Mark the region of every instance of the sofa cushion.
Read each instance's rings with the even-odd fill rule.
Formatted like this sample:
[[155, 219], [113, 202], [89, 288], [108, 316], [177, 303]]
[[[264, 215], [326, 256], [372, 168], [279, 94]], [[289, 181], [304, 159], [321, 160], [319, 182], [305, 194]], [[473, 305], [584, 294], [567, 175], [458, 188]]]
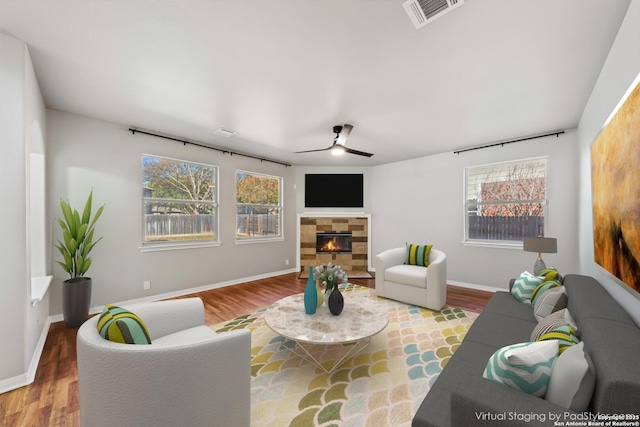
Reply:
[[498, 291], [491, 297], [483, 310], [483, 313], [493, 313], [514, 318], [527, 320], [533, 322], [528, 334], [538, 322], [535, 318], [531, 306], [523, 304], [508, 292], [504, 291]]
[[426, 288], [426, 283], [427, 269], [426, 267], [411, 265], [397, 265], [387, 268], [384, 272], [384, 277], [385, 281], [395, 282], [421, 288]]
[[578, 412], [583, 412], [587, 409], [591, 400], [596, 380], [596, 376], [592, 361], [588, 355], [584, 351], [584, 343], [581, 342], [576, 345], [569, 348], [560, 355], [556, 361], [553, 367], [550, 380], [545, 399], [559, 406]]
[[127, 344], [151, 344], [151, 338], [145, 323], [136, 315], [130, 311], [120, 307], [109, 304], [106, 304], [100, 316], [97, 325], [97, 329], [100, 335], [104, 338], [111, 341]]
[[545, 395], [549, 382], [553, 365], [558, 355], [558, 340], [551, 341], [529, 342], [516, 344], [504, 347], [495, 352], [490, 358], [483, 374], [484, 377], [495, 382], [501, 383], [541, 398]]
[[[530, 320], [515, 318], [493, 313], [485, 312], [475, 320], [473, 326], [467, 333], [464, 340], [482, 343], [492, 346], [494, 350], [514, 343], [521, 342], [530, 341], [531, 331], [537, 324], [533, 318]], [[522, 303], [515, 301], [519, 305], [525, 307]]]
[[410, 265], [414, 265], [427, 267], [429, 264], [429, 254], [431, 250], [433, 245], [421, 245], [411, 244], [407, 242], [406, 244], [407, 252], [407, 256], [405, 264]]
[[[540, 321], [551, 314], [559, 310], [566, 308], [567, 304], [567, 300], [566, 289], [561, 286], [553, 287], [548, 289], [534, 298], [534, 315], [537, 320]], [[548, 284], [553, 282], [544, 282]]]
[[536, 341], [544, 334], [564, 325], [571, 325], [573, 328], [576, 334], [578, 334], [579, 329], [568, 309], [566, 308], [557, 311], [541, 320], [533, 330], [530, 337], [530, 341]]
[[522, 302], [526, 304], [531, 304], [531, 296], [536, 287], [544, 282], [544, 278], [535, 276], [530, 273], [525, 271], [516, 279], [511, 289], [511, 294], [517, 299]]

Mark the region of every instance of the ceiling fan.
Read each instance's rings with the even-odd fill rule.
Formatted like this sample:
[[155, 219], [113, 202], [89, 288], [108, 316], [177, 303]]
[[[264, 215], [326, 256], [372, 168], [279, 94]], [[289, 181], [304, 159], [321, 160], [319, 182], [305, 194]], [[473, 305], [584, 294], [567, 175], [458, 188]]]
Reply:
[[350, 133], [353, 128], [353, 126], [349, 124], [345, 124], [343, 125], [337, 125], [333, 127], [333, 131], [335, 134], [334, 141], [332, 145], [326, 148], [296, 152], [297, 153], [304, 153], [324, 151], [331, 150], [332, 154], [337, 155], [341, 155], [345, 153], [348, 153], [368, 157], [374, 156], [373, 154], [348, 148], [344, 146]]

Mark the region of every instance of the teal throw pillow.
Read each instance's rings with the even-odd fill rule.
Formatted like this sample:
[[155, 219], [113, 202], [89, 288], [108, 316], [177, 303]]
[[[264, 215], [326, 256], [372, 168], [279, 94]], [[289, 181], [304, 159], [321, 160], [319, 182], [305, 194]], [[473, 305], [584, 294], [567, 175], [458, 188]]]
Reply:
[[501, 348], [491, 356], [482, 376], [492, 381], [506, 385], [538, 397], [544, 397], [549, 383], [553, 365], [558, 355], [558, 340], [531, 342], [516, 344]]
[[103, 338], [111, 341], [128, 344], [151, 344], [150, 335], [146, 326], [142, 320], [138, 316], [126, 309], [109, 304], [107, 304], [100, 315], [97, 326], [98, 331]]
[[522, 302], [526, 304], [531, 304], [531, 298], [532, 294], [536, 287], [544, 282], [544, 278], [532, 275], [531, 273], [524, 271], [519, 277], [515, 279], [514, 283], [511, 289], [511, 294], [517, 299]]
[[406, 243], [407, 252], [407, 256], [405, 264], [423, 266], [427, 267], [429, 264], [428, 258], [433, 245], [418, 245]]

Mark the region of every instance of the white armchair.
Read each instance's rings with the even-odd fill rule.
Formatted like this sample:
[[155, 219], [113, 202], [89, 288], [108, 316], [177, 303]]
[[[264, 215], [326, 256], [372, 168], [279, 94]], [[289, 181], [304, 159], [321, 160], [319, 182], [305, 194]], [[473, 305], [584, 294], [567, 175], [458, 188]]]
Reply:
[[133, 305], [125, 307], [141, 318], [147, 326], [152, 341], [150, 345], [121, 344], [104, 339], [97, 331], [98, 315], [87, 320], [79, 329], [77, 336], [77, 354], [81, 426], [90, 427], [137, 426], [161, 427], [250, 426], [250, 356], [251, 338], [248, 329], [217, 334], [204, 323], [204, 307], [200, 298], [188, 298]]
[[446, 264], [446, 256], [444, 252], [432, 248], [429, 254], [429, 267], [403, 264], [407, 257], [406, 247], [389, 249], [375, 256], [375, 285], [376, 295], [438, 311], [446, 304], [446, 277], [447, 273]]

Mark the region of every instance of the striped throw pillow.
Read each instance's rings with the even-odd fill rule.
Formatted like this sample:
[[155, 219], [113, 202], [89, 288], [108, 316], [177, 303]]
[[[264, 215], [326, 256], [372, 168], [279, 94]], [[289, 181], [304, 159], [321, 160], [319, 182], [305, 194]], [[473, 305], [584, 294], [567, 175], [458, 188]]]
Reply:
[[433, 245], [418, 245], [406, 243], [407, 253], [407, 258], [405, 264], [411, 265], [415, 265], [428, 267], [429, 265], [428, 257]]
[[501, 348], [491, 356], [483, 373], [483, 377], [495, 382], [504, 384], [538, 397], [544, 397], [549, 383], [553, 365], [558, 355], [558, 340], [521, 343]]
[[535, 276], [530, 273], [525, 271], [515, 280], [513, 285], [511, 289], [511, 294], [517, 299], [522, 302], [526, 304], [531, 304], [531, 296], [536, 287], [544, 282], [544, 278]]
[[533, 330], [530, 339], [532, 341], [536, 341], [544, 334], [564, 325], [570, 325], [579, 337], [579, 330], [575, 321], [567, 308], [555, 312], [541, 320]]
[[150, 335], [146, 326], [142, 320], [135, 314], [123, 308], [107, 304], [100, 315], [97, 326], [98, 331], [103, 338], [111, 341], [128, 344], [151, 344]]
[[559, 310], [566, 308], [568, 301], [565, 288], [561, 286], [552, 288], [537, 297], [534, 297], [534, 315], [538, 323], [551, 314]]

